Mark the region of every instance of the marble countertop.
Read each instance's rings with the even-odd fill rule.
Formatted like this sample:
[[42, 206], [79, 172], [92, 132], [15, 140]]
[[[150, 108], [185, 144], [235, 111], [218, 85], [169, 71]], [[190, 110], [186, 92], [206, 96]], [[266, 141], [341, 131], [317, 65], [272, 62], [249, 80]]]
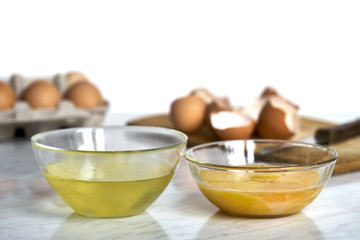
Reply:
[[103, 219], [89, 218], [78, 215], [65, 205], [49, 186], [37, 165], [28, 139], [14, 139], [0, 143], [0, 239], [355, 239], [360, 237], [360, 172], [351, 173], [333, 176], [318, 198], [301, 212], [293, 216], [271, 219], [252, 219], [229, 216], [220, 211], [205, 199], [193, 181], [186, 163], [183, 159], [178, 171], [173, 180], [161, 196], [143, 213], [132, 217]]

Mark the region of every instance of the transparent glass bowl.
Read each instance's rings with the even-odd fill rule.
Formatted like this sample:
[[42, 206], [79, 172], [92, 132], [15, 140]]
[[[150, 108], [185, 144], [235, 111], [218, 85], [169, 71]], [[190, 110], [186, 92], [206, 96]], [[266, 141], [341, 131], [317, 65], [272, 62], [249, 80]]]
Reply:
[[133, 126], [121, 126], [117, 127], [102, 127], [65, 129], [39, 133], [31, 138], [32, 146], [39, 166], [47, 180], [56, 193], [76, 212], [82, 215], [94, 217], [121, 217], [139, 214], [154, 202], [167, 186], [176, 172], [178, 164], [186, 147], [187, 136], [181, 132], [170, 129], [155, 127]]
[[316, 198], [332, 175], [333, 169], [338, 156], [335, 151], [318, 145], [290, 141], [274, 140], [235, 140], [218, 142], [196, 146], [186, 151], [185, 156], [193, 177], [201, 191], [209, 201], [228, 214], [247, 217], [257, 217], [261, 218], [286, 216], [299, 212]]

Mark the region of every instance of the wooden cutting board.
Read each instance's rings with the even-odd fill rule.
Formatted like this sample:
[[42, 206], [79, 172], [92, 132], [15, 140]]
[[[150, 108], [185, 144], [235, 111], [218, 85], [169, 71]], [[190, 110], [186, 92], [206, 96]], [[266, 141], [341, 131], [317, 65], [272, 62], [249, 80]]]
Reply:
[[[327, 147], [331, 148], [337, 151], [339, 155], [333, 174], [341, 174], [354, 171], [360, 171], [360, 153], [359, 149], [360, 143], [360, 136], [339, 143], [328, 146]], [[321, 127], [327, 127], [334, 126], [334, 123], [327, 122], [315, 119], [304, 117], [300, 117], [300, 131], [290, 140], [300, 140], [306, 137], [313, 136], [316, 130]], [[155, 126], [162, 127], [173, 128], [172, 122], [167, 114], [158, 114], [132, 120], [127, 123], [129, 125]], [[219, 140], [214, 136], [212, 132], [205, 128], [203, 128], [196, 133], [188, 134], [188, 146], [194, 146], [200, 144], [216, 141]]]

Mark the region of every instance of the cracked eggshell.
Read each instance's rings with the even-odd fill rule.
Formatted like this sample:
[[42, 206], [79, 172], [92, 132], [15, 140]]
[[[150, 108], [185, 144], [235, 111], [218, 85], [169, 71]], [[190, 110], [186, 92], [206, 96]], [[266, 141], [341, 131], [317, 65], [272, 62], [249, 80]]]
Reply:
[[266, 87], [262, 92], [259, 97], [256, 97], [249, 105], [241, 107], [240, 109], [248, 114], [257, 122], [259, 118], [261, 112], [266, 103], [267, 103], [268, 99], [274, 96], [279, 96], [279, 94], [277, 90], [275, 88], [271, 87]]
[[230, 102], [228, 98], [224, 97], [225, 98], [217, 99], [213, 100], [211, 103], [207, 104], [205, 114], [205, 123], [207, 127], [211, 127], [211, 122], [210, 118], [212, 113], [216, 113], [222, 111], [232, 111], [233, 109], [230, 104]]
[[219, 108], [224, 109], [231, 109], [230, 99], [227, 97], [220, 97], [210, 92], [208, 89], [204, 88], [197, 88], [190, 92], [190, 95], [199, 97], [200, 98], [208, 105], [215, 105]]
[[276, 89], [270, 86], [269, 86], [267, 87], [263, 90], [263, 91], [260, 96], [260, 98], [268, 98], [274, 96], [280, 96], [280, 95]]
[[229, 110], [225, 111], [220, 111], [211, 113], [210, 118], [210, 123], [213, 130], [215, 134], [219, 139], [224, 140], [246, 139], [250, 138], [254, 130], [255, 122], [253, 118], [245, 112], [233, 110]]
[[209, 104], [217, 98], [214, 94], [209, 91], [208, 89], [204, 88], [200, 87], [202, 88], [197, 88], [191, 91], [190, 94], [191, 95], [196, 96], [200, 98], [207, 104]]
[[260, 96], [254, 99], [250, 105], [242, 107], [243, 112], [244, 111], [253, 117], [256, 122], [258, 121], [261, 113], [265, 105], [268, 103], [269, 99], [274, 98], [280, 98], [281, 100], [282, 101], [294, 106], [296, 109], [300, 108], [295, 104], [293, 103], [289, 100], [280, 95], [278, 91], [275, 88], [268, 86], [262, 92]]
[[225, 96], [226, 97], [220, 97], [214, 94], [207, 89], [205, 88], [197, 88], [190, 92], [190, 95], [194, 95], [199, 97], [200, 98], [208, 105], [212, 104], [215, 102], [217, 106], [221, 107], [223, 109], [231, 109], [231, 106], [229, 98]]
[[267, 100], [260, 113], [256, 127], [256, 132], [258, 136], [262, 138], [273, 139], [288, 139], [295, 135], [298, 129], [298, 125], [299, 119], [297, 111], [298, 110], [298, 106], [283, 98], [279, 96], [270, 96]]
[[210, 119], [210, 114], [214, 112], [216, 112], [228, 110], [232, 110], [232, 106], [231, 105], [230, 100], [227, 96], [221, 97], [218, 96], [209, 91], [208, 89], [204, 88], [197, 88], [190, 92], [190, 95], [197, 96], [203, 100], [206, 104], [206, 106], [204, 124], [206, 127], [211, 128]]
[[175, 129], [176, 129], [185, 133], [191, 133], [195, 132], [201, 128], [204, 122], [206, 108], [206, 104], [204, 100], [197, 96], [193, 95], [189, 95], [175, 99], [172, 103], [170, 107], [170, 117]]
[[255, 98], [252, 102], [252, 103], [247, 106], [244, 106], [240, 108], [240, 110], [246, 113], [251, 116], [254, 120], [256, 122], [257, 122], [260, 114], [267, 100], [263, 98]]

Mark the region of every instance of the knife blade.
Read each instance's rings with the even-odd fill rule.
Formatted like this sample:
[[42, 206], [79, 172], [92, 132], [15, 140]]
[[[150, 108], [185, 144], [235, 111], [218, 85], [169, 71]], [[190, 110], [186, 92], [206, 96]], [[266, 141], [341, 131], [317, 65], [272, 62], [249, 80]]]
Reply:
[[352, 138], [360, 135], [360, 119], [356, 119], [356, 120], [342, 124], [334, 126], [335, 127], [326, 127], [320, 128], [316, 130], [314, 136], [307, 137], [303, 139], [302, 140], [302, 141], [307, 142], [314, 143], [322, 145], [329, 145], [341, 142]]

